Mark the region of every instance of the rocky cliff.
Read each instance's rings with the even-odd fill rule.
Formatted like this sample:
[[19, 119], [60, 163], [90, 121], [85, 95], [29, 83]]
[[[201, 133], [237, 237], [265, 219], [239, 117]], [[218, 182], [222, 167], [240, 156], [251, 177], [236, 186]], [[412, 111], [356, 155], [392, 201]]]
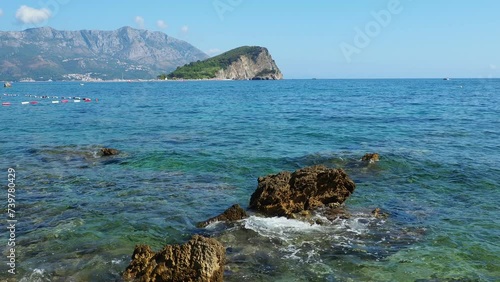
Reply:
[[153, 32], [125, 27], [112, 31], [87, 30], [73, 31], [60, 31], [47, 27], [16, 31], [0, 32], [0, 79], [7, 80], [17, 80], [25, 78], [31, 78], [35, 80], [62, 79], [81, 79], [85, 77], [105, 79], [123, 78], [127, 79], [142, 78], [155, 78], [159, 73], [172, 71], [177, 67], [193, 61], [206, 59], [208, 56], [187, 42], [173, 38], [162, 32]]
[[278, 80], [283, 79], [283, 75], [279, 69], [266, 48], [261, 48], [260, 51], [256, 57], [246, 55], [242, 55], [225, 69], [219, 70], [216, 75], [216, 78], [221, 79], [248, 80], [248, 79], [257, 80]]
[[263, 47], [255, 46], [244, 46], [229, 51], [215, 57], [202, 61], [194, 62], [179, 68], [167, 76], [171, 79], [222, 79], [245, 80], [275, 80], [284, 79], [281, 72], [267, 49]]

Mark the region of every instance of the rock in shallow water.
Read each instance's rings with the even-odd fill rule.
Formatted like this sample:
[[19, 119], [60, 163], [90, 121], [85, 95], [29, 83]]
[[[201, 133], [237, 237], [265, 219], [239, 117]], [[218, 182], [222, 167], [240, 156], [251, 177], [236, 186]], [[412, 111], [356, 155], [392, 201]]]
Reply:
[[355, 184], [342, 169], [332, 169], [321, 165], [303, 168], [292, 173], [287, 171], [281, 172], [275, 175], [269, 175], [258, 179], [258, 186], [255, 192], [252, 194], [249, 207], [270, 216], [282, 216], [291, 217], [296, 213], [306, 210], [311, 210], [326, 205], [342, 204], [353, 192], [355, 188]]
[[210, 224], [214, 222], [219, 221], [233, 222], [242, 219], [247, 218], [248, 216], [245, 211], [240, 205], [236, 204], [226, 210], [221, 214], [215, 217], [209, 219], [203, 222], [198, 223], [197, 226], [201, 228], [205, 227]]
[[377, 153], [368, 153], [366, 154], [362, 157], [362, 161], [372, 163], [378, 161], [379, 161], [379, 154]]
[[373, 217], [380, 219], [384, 219], [388, 217], [389, 216], [388, 213], [382, 212], [383, 211], [379, 208], [375, 208], [377, 209], [374, 209], [371, 213]]
[[123, 274], [123, 278], [128, 281], [156, 281], [187, 282], [191, 281], [206, 282], [216, 282], [223, 281], [223, 277], [225, 258], [225, 249], [221, 243], [214, 239], [195, 235], [185, 245], [167, 245], [160, 251], [156, 253], [152, 252], [149, 246], [141, 245], [135, 247], [131, 262]]
[[103, 156], [107, 156], [118, 155], [119, 153], [120, 152], [116, 149], [110, 148], [101, 148], [100, 151], [100, 155]]

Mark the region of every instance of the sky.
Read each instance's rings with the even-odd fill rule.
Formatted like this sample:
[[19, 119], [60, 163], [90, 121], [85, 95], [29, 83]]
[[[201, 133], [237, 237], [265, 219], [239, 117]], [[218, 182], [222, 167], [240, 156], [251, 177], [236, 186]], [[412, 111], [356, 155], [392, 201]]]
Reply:
[[114, 30], [124, 26], [163, 32], [171, 36], [188, 42], [209, 55], [215, 55], [243, 45], [266, 46], [286, 78], [481, 78], [500, 77], [500, 0], [440, 0], [317, 0], [313, 1], [297, 0], [146, 0], [107, 1], [85, 0], [0, 0], [0, 31], [18, 31], [34, 27], [49, 26], [59, 30], [80, 30], [85, 29]]

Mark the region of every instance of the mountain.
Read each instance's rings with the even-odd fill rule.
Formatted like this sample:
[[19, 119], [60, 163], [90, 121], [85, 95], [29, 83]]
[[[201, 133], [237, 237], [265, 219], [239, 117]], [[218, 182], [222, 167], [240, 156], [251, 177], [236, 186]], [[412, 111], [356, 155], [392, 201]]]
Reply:
[[66, 80], [92, 78], [109, 80], [122, 78], [129, 79], [144, 79], [155, 78], [159, 73], [171, 71], [189, 62], [206, 59], [208, 55], [186, 42], [169, 36], [161, 32], [154, 32], [125, 27], [112, 31], [86, 30], [74, 31], [61, 31], [48, 27], [44, 27], [18, 31], [0, 32], [0, 79], [7, 80], [16, 80], [30, 78], [35, 80], [62, 79]]
[[257, 80], [278, 80], [284, 77], [266, 48], [257, 46], [244, 46], [229, 51], [217, 56], [201, 61], [193, 62], [178, 68], [167, 76], [170, 79], [210, 79]]

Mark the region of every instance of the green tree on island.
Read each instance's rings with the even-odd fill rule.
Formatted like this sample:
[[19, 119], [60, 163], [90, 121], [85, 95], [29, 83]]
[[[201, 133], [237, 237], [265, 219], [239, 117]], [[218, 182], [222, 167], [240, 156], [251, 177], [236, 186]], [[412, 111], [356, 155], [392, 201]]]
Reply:
[[263, 48], [256, 46], [244, 46], [229, 51], [222, 54], [202, 61], [192, 62], [183, 66], [178, 68], [167, 76], [170, 79], [206, 79], [215, 78], [218, 71], [222, 69], [225, 69], [234, 62], [238, 60], [242, 55], [246, 55], [255, 60], [258, 55], [259, 55]]
[[159, 80], [166, 80], [167, 76], [167, 75], [163, 73], [157, 76], [158, 81]]

